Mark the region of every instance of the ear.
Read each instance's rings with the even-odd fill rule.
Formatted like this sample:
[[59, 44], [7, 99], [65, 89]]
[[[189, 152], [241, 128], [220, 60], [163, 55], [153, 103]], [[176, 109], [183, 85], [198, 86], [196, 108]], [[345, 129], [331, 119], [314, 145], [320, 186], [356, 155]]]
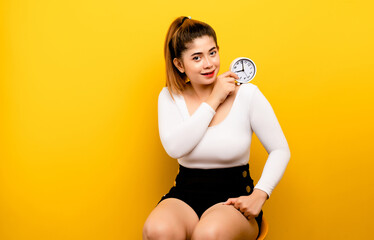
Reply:
[[181, 73], [184, 73], [185, 70], [184, 69], [183, 63], [177, 58], [174, 58], [173, 61], [173, 63], [176, 67]]

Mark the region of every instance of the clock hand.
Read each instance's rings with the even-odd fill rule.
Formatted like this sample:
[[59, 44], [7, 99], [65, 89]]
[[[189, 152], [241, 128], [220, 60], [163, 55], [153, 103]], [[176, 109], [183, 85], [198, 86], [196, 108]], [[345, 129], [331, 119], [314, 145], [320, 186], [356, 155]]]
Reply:
[[244, 66], [244, 65], [242, 61], [243, 71], [244, 73], [247, 78], [246, 69]]
[[245, 68], [244, 71], [245, 75], [248, 77], [247, 71], [245, 71], [249, 69], [247, 68]]
[[237, 72], [243, 71], [244, 70], [242, 66], [242, 69], [239, 71]]

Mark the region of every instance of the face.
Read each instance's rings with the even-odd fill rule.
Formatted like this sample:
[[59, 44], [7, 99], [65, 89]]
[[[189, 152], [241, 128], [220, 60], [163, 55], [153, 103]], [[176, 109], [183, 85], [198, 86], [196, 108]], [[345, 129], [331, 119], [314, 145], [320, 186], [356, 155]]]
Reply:
[[[199, 38], [194, 39], [193, 42], [187, 45], [187, 49], [182, 54], [181, 59], [175, 58], [173, 62], [174, 64], [182, 73], [185, 72], [189, 80], [194, 84], [199, 84], [206, 85], [214, 83], [218, 73], [220, 66], [220, 59], [217, 47], [213, 38], [209, 36], [204, 36]], [[207, 75], [207, 73], [211, 73], [212, 72], [214, 73]]]

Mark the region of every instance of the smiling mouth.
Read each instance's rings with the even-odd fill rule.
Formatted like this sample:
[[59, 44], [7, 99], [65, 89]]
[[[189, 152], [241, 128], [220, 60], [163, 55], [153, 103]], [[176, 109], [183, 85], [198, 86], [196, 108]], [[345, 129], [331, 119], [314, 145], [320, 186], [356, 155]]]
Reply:
[[213, 74], [215, 70], [211, 71], [213, 72], [206, 73], [202, 73], [202, 75], [209, 75]]

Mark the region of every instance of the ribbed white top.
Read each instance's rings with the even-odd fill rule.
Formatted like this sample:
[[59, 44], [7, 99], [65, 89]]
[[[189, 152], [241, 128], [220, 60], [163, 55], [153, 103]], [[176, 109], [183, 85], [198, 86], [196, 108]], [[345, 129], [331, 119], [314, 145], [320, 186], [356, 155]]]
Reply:
[[186, 103], [182, 95], [173, 94], [175, 102], [171, 97], [166, 86], [161, 91], [158, 98], [158, 120], [159, 132], [162, 144], [169, 156], [178, 159], [178, 163], [189, 168], [200, 168], [204, 169], [240, 166], [248, 163], [250, 154], [250, 147], [253, 131], [257, 136], [269, 155], [260, 179], [255, 187], [264, 191], [270, 196], [273, 190], [283, 175], [290, 158], [290, 150], [286, 139], [271, 105], [256, 85], [248, 83], [240, 86], [230, 111], [224, 120], [216, 125], [208, 127], [216, 111], [207, 103], [203, 101], [196, 111], [190, 116]]

